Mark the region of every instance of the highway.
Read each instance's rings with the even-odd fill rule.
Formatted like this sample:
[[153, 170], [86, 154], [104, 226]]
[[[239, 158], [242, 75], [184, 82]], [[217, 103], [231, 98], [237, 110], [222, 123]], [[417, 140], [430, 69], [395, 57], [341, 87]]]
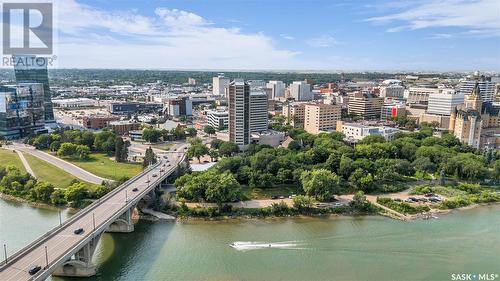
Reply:
[[[135, 204], [156, 185], [176, 168], [179, 162], [184, 158], [182, 153], [166, 153], [159, 156], [159, 162], [148, 170], [133, 178], [108, 194], [95, 203], [80, 211], [61, 226], [49, 231], [44, 238], [39, 239], [26, 248], [13, 255], [6, 266], [0, 264], [0, 281], [38, 280], [42, 280], [56, 269], [56, 263], [60, 264], [67, 259], [69, 253], [75, 253], [92, 236], [101, 232], [126, 210]], [[33, 265], [38, 265], [43, 268], [35, 276], [31, 276], [28, 272]], [[183, 152], [186, 145], [182, 144], [172, 148]], [[74, 229], [83, 228], [84, 232], [79, 235], [74, 234]], [[48, 260], [49, 268], [45, 269]], [[159, 169], [166, 169], [162, 173]], [[134, 187], [139, 190], [134, 192]], [[152, 182], [147, 183], [148, 179]]]

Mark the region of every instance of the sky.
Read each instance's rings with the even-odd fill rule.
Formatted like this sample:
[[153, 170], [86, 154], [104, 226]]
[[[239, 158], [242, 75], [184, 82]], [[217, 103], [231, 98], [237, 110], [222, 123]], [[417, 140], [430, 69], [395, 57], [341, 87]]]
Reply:
[[393, 71], [500, 71], [500, 0], [494, 0], [371, 0], [139, 0], [54, 0], [55, 10], [55, 43], [56, 67], [63, 68], [177, 69], [292, 70]]

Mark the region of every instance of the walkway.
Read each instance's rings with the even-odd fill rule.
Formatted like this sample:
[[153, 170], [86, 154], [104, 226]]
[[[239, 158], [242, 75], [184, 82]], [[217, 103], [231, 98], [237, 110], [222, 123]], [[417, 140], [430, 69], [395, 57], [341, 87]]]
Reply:
[[109, 179], [103, 178], [93, 174], [71, 163], [61, 159], [42, 151], [38, 150], [33, 147], [21, 144], [8, 145], [10, 149], [15, 149], [16, 151], [20, 151], [24, 153], [28, 153], [57, 167], [84, 181], [89, 182], [95, 184], [100, 184], [104, 181], [112, 181]]
[[32, 177], [36, 178], [36, 176], [34, 172], [31, 168], [31, 167], [28, 162], [25, 158], [23, 154], [23, 153], [18, 150], [13, 150], [17, 153], [23, 164], [23, 165], [28, 173], [31, 174]]

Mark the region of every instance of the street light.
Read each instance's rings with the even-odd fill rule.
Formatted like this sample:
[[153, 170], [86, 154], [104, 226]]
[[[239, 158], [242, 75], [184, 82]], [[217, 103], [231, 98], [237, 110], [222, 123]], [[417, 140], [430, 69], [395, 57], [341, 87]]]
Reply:
[[46, 267], [45, 267], [47, 270], [48, 266], [48, 255], [47, 246], [45, 246], [45, 251], [46, 263]]
[[6, 244], [2, 245], [4, 246], [4, 250], [5, 264], [7, 264], [8, 260], [7, 255]]
[[95, 226], [95, 216], [93, 212], [92, 215], [93, 221], [93, 225], [94, 231], [96, 227]]
[[61, 214], [61, 210], [59, 210], [59, 214], [60, 228], [62, 225], [62, 221]]

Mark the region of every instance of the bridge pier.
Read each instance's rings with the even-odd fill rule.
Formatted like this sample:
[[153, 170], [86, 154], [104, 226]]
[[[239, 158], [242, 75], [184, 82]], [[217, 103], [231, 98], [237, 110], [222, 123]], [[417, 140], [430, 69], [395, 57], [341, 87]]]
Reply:
[[106, 230], [106, 232], [115, 233], [129, 233], [134, 231], [134, 225], [132, 219], [132, 215], [134, 210], [136, 206], [134, 205], [125, 212], [112, 223], [111, 224]]
[[81, 249], [72, 257], [61, 266], [54, 271], [52, 275], [56, 276], [69, 277], [87, 277], [94, 276], [97, 272], [96, 266], [92, 262], [92, 257], [94, 253], [101, 235], [99, 234], [93, 238]]

